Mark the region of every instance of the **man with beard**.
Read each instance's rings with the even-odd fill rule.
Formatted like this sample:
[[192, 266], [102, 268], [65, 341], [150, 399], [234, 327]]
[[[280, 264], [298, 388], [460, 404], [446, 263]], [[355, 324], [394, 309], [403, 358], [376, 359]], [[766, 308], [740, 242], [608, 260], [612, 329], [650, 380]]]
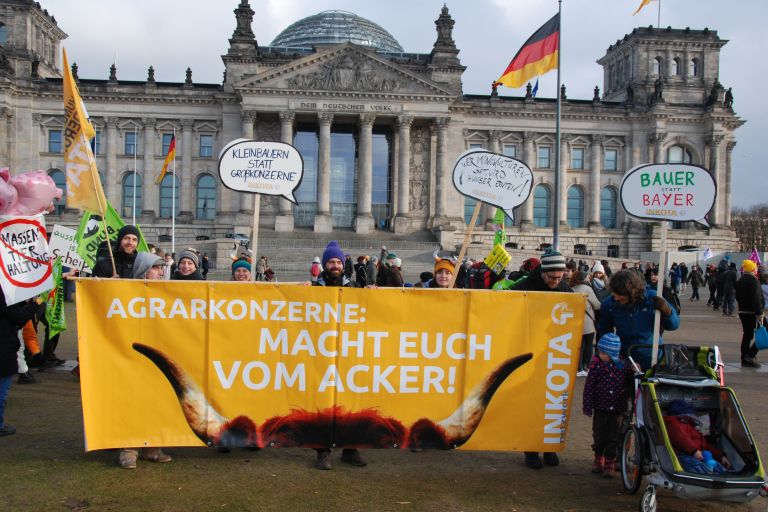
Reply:
[[99, 246], [96, 263], [93, 270], [93, 276], [105, 278], [116, 277], [129, 279], [133, 277], [133, 268], [141, 235], [137, 227], [131, 225], [125, 225], [118, 231], [117, 241], [112, 243], [112, 251], [115, 261], [115, 273], [113, 273], [112, 263], [110, 258], [108, 245], [109, 241], [105, 241]]
[[[345, 256], [343, 252], [340, 248], [337, 241], [333, 240], [327, 246], [323, 253], [321, 262], [323, 270], [316, 281], [311, 284], [315, 286], [355, 287], [355, 282], [350, 280], [344, 273], [345, 267]], [[345, 448], [342, 450], [341, 461], [357, 467], [362, 467], [367, 465], [356, 448]], [[330, 447], [317, 449], [316, 469], [327, 470], [333, 469], [330, 457], [331, 451]]]

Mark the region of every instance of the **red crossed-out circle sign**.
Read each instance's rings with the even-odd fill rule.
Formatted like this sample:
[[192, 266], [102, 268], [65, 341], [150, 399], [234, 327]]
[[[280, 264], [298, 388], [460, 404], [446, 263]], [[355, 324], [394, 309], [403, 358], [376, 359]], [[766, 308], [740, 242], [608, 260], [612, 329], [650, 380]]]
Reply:
[[[43, 283], [52, 274], [52, 266], [51, 261], [45, 261], [33, 258], [19, 251], [15, 248], [6, 243], [4, 239], [0, 236], [0, 243], [11, 252], [16, 254], [22, 258], [37, 263], [46, 267], [46, 271], [41, 278], [33, 282], [27, 282], [19, 281], [10, 276], [2, 259], [2, 252], [0, 252], [0, 266], [4, 275], [14, 286], [22, 288], [33, 288]], [[39, 236], [42, 236], [44, 240], [47, 239], [47, 234], [45, 229], [40, 222], [31, 219], [23, 218], [16, 218], [0, 223], [0, 234], [9, 226], [20, 224], [26, 224], [30, 227], [39, 231]]]

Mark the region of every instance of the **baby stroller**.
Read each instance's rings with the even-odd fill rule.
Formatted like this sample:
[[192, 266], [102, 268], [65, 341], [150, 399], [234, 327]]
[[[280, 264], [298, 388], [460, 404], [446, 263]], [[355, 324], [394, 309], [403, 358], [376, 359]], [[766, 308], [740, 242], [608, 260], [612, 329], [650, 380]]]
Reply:
[[[621, 454], [621, 469], [623, 485], [629, 493], [636, 493], [640, 487], [643, 476], [647, 477], [648, 485], [640, 501], [640, 512], [653, 512], [657, 510], [656, 486], [664, 486], [680, 498], [738, 502], [747, 502], [764, 493], [765, 475], [756, 446], [739, 406], [733, 390], [723, 385], [723, 367], [718, 348], [698, 347], [665, 344], [660, 347], [661, 356], [657, 365], [645, 373], [638, 372], [635, 379], [635, 392], [628, 422], [624, 430]], [[663, 418], [673, 400], [683, 400], [692, 406], [702, 426], [722, 450], [732, 467], [722, 475], [690, 473], [683, 468], [672, 446]], [[646, 348], [652, 345], [635, 345], [629, 348], [630, 363], [639, 370], [631, 356], [637, 348]]]

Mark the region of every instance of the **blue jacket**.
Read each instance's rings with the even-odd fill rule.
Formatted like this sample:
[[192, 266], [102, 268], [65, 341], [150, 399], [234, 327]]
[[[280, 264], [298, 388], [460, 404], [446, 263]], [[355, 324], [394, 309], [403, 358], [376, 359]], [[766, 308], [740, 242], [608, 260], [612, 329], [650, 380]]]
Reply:
[[[621, 355], [626, 356], [627, 348], [633, 344], [652, 343], [655, 310], [651, 299], [656, 296], [656, 291], [647, 286], [646, 287], [644, 296], [639, 303], [632, 305], [621, 305], [611, 296], [604, 300], [601, 304], [600, 316], [598, 330], [598, 339], [606, 333], [615, 331], [621, 340]], [[674, 308], [670, 305], [671, 313], [668, 317], [661, 316], [661, 328], [669, 331], [678, 329], [681, 320]], [[642, 351], [633, 352], [633, 357], [644, 370], [650, 367], [651, 355], [650, 348]], [[659, 344], [663, 344], [660, 336]]]

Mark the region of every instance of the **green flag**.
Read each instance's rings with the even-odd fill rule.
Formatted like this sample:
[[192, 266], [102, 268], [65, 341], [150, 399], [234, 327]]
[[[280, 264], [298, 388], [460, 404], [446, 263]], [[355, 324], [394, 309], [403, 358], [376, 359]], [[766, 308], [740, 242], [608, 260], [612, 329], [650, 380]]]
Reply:
[[47, 302], [45, 314], [46, 322], [49, 328], [47, 333], [50, 338], [61, 332], [65, 331], [67, 327], [64, 308], [65, 285], [65, 281], [62, 276], [62, 263], [61, 258], [56, 258], [53, 265], [54, 288], [48, 293], [46, 298]]
[[495, 232], [494, 246], [497, 244], [504, 246], [505, 242], [504, 236], [505, 232], [504, 226], [505, 220], [505, 214], [502, 209], [496, 208], [496, 209], [493, 221]]
[[[99, 215], [86, 211], [83, 216], [77, 232], [76, 239], [78, 246], [77, 252], [82, 257], [89, 268], [93, 269], [95, 265], [98, 248], [101, 243], [107, 239], [104, 233], [104, 223]], [[107, 203], [106, 219], [107, 229], [110, 241], [115, 241], [119, 230], [126, 224], [114, 209], [110, 203]], [[137, 252], [150, 252], [142, 233], [140, 237]]]

